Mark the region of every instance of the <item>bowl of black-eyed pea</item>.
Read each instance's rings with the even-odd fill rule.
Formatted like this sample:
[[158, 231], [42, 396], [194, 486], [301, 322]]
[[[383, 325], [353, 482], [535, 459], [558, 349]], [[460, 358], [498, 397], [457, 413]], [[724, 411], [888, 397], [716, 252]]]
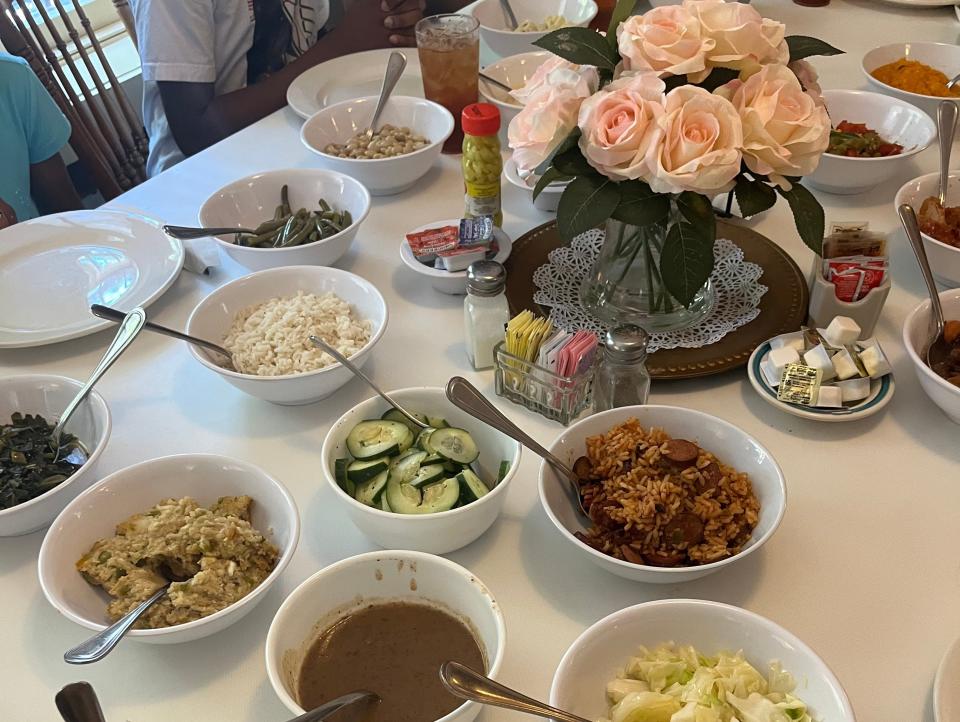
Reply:
[[369, 128], [378, 98], [368, 97], [349, 100], [326, 107], [307, 120], [301, 130], [301, 139], [305, 146], [319, 157], [323, 167], [350, 175], [365, 185], [372, 195], [391, 195], [407, 189], [428, 172], [440, 155], [443, 144], [454, 130], [454, 118], [445, 108], [428, 100], [406, 96], [392, 96], [387, 103], [376, 129]]

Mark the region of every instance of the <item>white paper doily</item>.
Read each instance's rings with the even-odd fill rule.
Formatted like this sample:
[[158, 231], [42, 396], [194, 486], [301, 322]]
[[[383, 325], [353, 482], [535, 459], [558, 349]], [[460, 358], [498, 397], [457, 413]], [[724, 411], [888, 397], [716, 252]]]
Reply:
[[[677, 331], [651, 334], [648, 349], [650, 353], [663, 349], [703, 347], [717, 342], [729, 333], [747, 324], [759, 315], [759, 303], [768, 288], [758, 282], [763, 272], [759, 265], [744, 261], [743, 251], [729, 239], [717, 239], [714, 246], [715, 266], [711, 278], [716, 291], [716, 300], [712, 310], [697, 326]], [[598, 257], [604, 238], [603, 230], [595, 229], [577, 236], [571, 244], [551, 251], [548, 256], [549, 261], [534, 272], [533, 280], [536, 287], [534, 302], [550, 308], [550, 318], [555, 326], [567, 331], [586, 329], [601, 335], [607, 328], [583, 308], [579, 299], [579, 288], [583, 279], [591, 270]]]

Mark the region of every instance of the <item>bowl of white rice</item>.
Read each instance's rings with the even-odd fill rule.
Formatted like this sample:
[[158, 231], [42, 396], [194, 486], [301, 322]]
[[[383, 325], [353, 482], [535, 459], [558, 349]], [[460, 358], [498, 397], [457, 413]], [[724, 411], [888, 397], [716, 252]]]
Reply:
[[388, 313], [384, 298], [373, 285], [359, 276], [336, 268], [317, 266], [290, 266], [259, 271], [228, 283], [212, 292], [195, 307], [186, 324], [187, 333], [219, 344], [231, 352], [236, 370], [224, 368], [222, 359], [197, 346], [190, 345], [190, 352], [199, 362], [245, 393], [277, 404], [294, 405], [313, 403], [329, 396], [352, 378], [352, 373], [308, 341], [310, 335], [317, 335], [361, 368], [386, 328]]

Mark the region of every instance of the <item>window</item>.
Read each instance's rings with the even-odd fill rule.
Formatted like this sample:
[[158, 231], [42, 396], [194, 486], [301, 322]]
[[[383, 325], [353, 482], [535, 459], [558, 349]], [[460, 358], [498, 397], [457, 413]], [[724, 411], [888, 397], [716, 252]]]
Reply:
[[[79, 0], [83, 10], [90, 22], [93, 29], [102, 40], [103, 38], [99, 32], [117, 24], [119, 19], [112, 0]], [[55, 0], [24, 0], [22, 4], [27, 7], [36, 21], [42, 28], [43, 22], [41, 13], [37, 6], [42, 5], [43, 9], [54, 22], [64, 41], [69, 43], [69, 38], [65, 35], [66, 30]], [[67, 13], [71, 22], [78, 33], [84, 38], [85, 32], [74, 9], [74, 0], [60, 0], [60, 4]], [[15, 2], [13, 6], [19, 10]]]

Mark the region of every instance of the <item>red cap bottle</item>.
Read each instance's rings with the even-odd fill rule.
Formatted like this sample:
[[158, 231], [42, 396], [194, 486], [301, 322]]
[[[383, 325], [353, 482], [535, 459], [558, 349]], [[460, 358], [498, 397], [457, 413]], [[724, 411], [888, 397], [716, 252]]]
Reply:
[[500, 112], [496, 106], [486, 103], [475, 103], [464, 107], [461, 116], [461, 125], [464, 133], [475, 136], [487, 136], [496, 134], [500, 128]]

